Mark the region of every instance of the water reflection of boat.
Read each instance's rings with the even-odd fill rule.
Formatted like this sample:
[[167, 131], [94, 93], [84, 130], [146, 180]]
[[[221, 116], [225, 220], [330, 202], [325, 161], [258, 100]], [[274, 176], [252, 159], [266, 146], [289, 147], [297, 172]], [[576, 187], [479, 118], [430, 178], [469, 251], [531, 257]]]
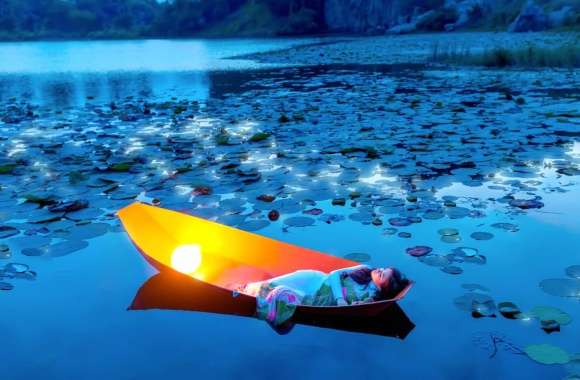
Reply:
[[[253, 317], [255, 313], [255, 301], [249, 296], [240, 301], [230, 295], [232, 294], [221, 288], [211, 285], [174, 271], [164, 271], [150, 278], [141, 286], [129, 308], [131, 310], [148, 310], [152, 309], [194, 311], [249, 317]], [[395, 303], [375, 316], [346, 316], [338, 314], [321, 316], [302, 314], [296, 314], [291, 322], [299, 324], [352, 332], [365, 333], [404, 339], [413, 329], [414, 325], [398, 305]]]
[[[166, 296], [168, 305], [180, 306], [180, 302], [186, 302], [185, 307], [175, 307], [179, 309], [204, 311], [247, 316], [253, 316], [257, 305], [255, 298], [244, 294], [232, 295], [238, 285], [268, 279], [302, 269], [312, 269], [326, 272], [356, 265], [356, 262], [285, 243], [178, 212], [136, 203], [119, 211], [119, 216], [134, 244], [147, 260], [165, 276], [173, 276], [174, 281], [162, 281], [167, 287], [152, 286], [158, 290], [158, 296], [152, 296], [146, 283], [141, 291], [149, 295], [144, 299], [153, 299], [153, 304], [166, 305], [162, 298]], [[358, 305], [331, 307], [298, 306], [294, 318], [294, 322], [322, 326], [338, 326], [342, 329], [354, 331], [369, 329], [379, 334], [391, 326], [384, 326], [400, 308], [396, 307], [396, 302], [402, 299], [410, 289], [410, 284], [393, 299]], [[139, 293], [133, 308], [140, 306]], [[412, 323], [405, 317], [408, 325]]]

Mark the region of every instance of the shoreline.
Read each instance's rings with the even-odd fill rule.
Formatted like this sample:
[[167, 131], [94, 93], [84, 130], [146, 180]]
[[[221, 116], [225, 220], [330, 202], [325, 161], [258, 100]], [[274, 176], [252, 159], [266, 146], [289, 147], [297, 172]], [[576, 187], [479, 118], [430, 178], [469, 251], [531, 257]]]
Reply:
[[[537, 32], [533, 33], [519, 34], [504, 32], [459, 32], [454, 34], [450, 33], [432, 33], [401, 35], [388, 35], [353, 38], [349, 40], [323, 43], [301, 45], [279, 50], [235, 56], [229, 58], [240, 59], [250, 59], [260, 63], [267, 63], [309, 65], [346, 64], [379, 64], [430, 63], [429, 59], [432, 55], [435, 47], [466, 49], [473, 53], [479, 53], [499, 47], [510, 49], [521, 49], [532, 45], [543, 47], [562, 46], [568, 43], [578, 43], [580, 39], [580, 32], [553, 33]], [[457, 35], [461, 35], [461, 41], [457, 41]]]

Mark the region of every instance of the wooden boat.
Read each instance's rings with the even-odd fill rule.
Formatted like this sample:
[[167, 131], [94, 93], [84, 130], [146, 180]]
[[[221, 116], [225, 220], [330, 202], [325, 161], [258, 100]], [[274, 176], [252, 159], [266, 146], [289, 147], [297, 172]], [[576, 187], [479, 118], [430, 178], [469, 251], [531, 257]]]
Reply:
[[[240, 315], [253, 314], [256, 308], [256, 298], [235, 292], [236, 287], [240, 285], [269, 279], [303, 269], [311, 269], [326, 272], [359, 265], [355, 262], [286, 243], [178, 212], [139, 203], [135, 203], [120, 210], [118, 214], [128, 234], [141, 254], [160, 272], [180, 272], [189, 277], [190, 281], [202, 282], [213, 288], [211, 293], [220, 295], [221, 299], [231, 299], [236, 311], [240, 311]], [[338, 316], [347, 317], [376, 316], [405, 296], [413, 285], [410, 284], [392, 299], [357, 305], [323, 307], [299, 305], [295, 313], [296, 318]]]
[[[247, 317], [254, 317], [255, 311], [255, 303], [237, 302], [236, 298], [232, 297], [230, 292], [223, 292], [221, 288], [193, 279], [189, 276], [175, 271], [164, 271], [153, 276], [146, 281], [137, 292], [129, 309], [134, 311], [145, 310], [172, 310], [191, 311]], [[346, 316], [338, 314], [332, 315], [316, 315], [298, 314], [293, 316], [292, 323], [330, 329], [405, 339], [415, 326], [398, 304], [394, 304], [375, 316]]]

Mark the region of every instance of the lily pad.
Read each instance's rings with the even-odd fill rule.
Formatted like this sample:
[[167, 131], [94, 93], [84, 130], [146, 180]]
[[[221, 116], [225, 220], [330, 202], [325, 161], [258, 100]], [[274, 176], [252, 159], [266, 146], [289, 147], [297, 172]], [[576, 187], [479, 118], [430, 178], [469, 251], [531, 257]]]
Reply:
[[47, 248], [47, 253], [52, 257], [59, 257], [71, 254], [71, 253], [87, 248], [89, 245], [89, 243], [83, 240], [74, 240], [70, 241], [65, 241], [61, 242], [51, 245]]
[[369, 254], [365, 253], [351, 253], [346, 255], [343, 257], [349, 260], [360, 262], [367, 262], [371, 260], [371, 256]]
[[548, 344], [541, 344], [539, 345], [531, 345], [527, 346], [524, 350], [527, 355], [533, 360], [539, 363], [548, 365], [557, 364], [567, 364], [570, 360], [570, 354], [565, 351], [559, 347]]
[[580, 298], [580, 279], [567, 279], [547, 279], [540, 282], [540, 288], [545, 292], [549, 294], [554, 296], [576, 298]]
[[491, 317], [495, 317], [495, 315], [497, 308], [493, 300], [488, 300], [481, 302], [474, 300], [472, 304], [472, 315], [474, 318]]
[[404, 227], [409, 226], [413, 223], [412, 222], [409, 218], [401, 217], [394, 217], [396, 218], [391, 218], [387, 221], [393, 226], [398, 227]]
[[561, 331], [561, 326], [557, 321], [553, 320], [541, 320], [540, 323], [541, 328], [547, 333], [550, 334], [554, 332], [558, 332]]
[[541, 202], [537, 200], [520, 200], [514, 199], [509, 202], [510, 206], [515, 207], [526, 210], [529, 209], [538, 209], [544, 207], [544, 203]]
[[458, 235], [445, 235], [441, 236], [441, 241], [452, 244], [460, 242], [462, 240], [460, 236]]
[[415, 257], [419, 257], [427, 255], [433, 251], [434, 250], [430, 247], [426, 246], [414, 246], [416, 247], [411, 247], [406, 249], [406, 253], [411, 256]]
[[453, 254], [463, 257], [474, 257], [479, 255], [479, 251], [475, 248], [467, 247], [460, 247], [452, 249]]
[[580, 265], [574, 265], [569, 267], [565, 269], [565, 271], [568, 276], [575, 279], [580, 279]]
[[445, 267], [449, 265], [450, 265], [450, 263], [449, 259], [445, 256], [432, 254], [430, 254], [423, 256], [419, 257], [419, 261], [427, 265], [437, 267]]
[[521, 311], [517, 305], [511, 302], [501, 302], [496, 306], [498, 306], [498, 310], [502, 315], [503, 316], [508, 319], [518, 319], [518, 315], [521, 314]]
[[439, 230], [438, 229], [438, 234], [442, 236], [454, 236], [459, 235], [459, 231], [457, 229], [451, 228], [444, 228]]
[[444, 266], [446, 267], [442, 267], [441, 270], [446, 273], [454, 275], [458, 275], [462, 273], [463, 273], [463, 269], [457, 266]]
[[291, 217], [284, 220], [284, 223], [289, 226], [294, 227], [303, 227], [310, 226], [314, 225], [315, 221], [315, 219], [307, 217], [299, 216], [294, 216], [296, 217]]
[[19, 232], [19, 230], [13, 227], [9, 226], [0, 226], [0, 239], [3, 239], [11, 237], [17, 235]]
[[270, 224], [270, 222], [266, 220], [249, 220], [239, 225], [240, 229], [251, 232], [256, 231], [262, 229], [266, 227]]
[[110, 229], [110, 225], [106, 223], [86, 223], [88, 224], [77, 225], [69, 229], [69, 234], [65, 236], [66, 239], [73, 240], [85, 240], [95, 238], [106, 234]]
[[59, 203], [48, 206], [48, 210], [51, 212], [71, 212], [78, 211], [84, 209], [88, 207], [88, 201], [84, 200], [76, 200], [72, 201], [60, 202]]
[[473, 306], [474, 302], [479, 303], [483, 303], [494, 300], [488, 295], [475, 292], [471, 292], [463, 295], [454, 299], [454, 305], [458, 308], [464, 311], [470, 312], [473, 310]]
[[479, 241], [489, 240], [493, 238], [495, 236], [491, 233], [485, 232], [475, 232], [470, 235], [474, 240], [481, 240]]
[[517, 225], [510, 223], [495, 223], [490, 226], [492, 227], [510, 232], [515, 232], [519, 231], [519, 227]]
[[569, 325], [572, 321], [572, 317], [567, 313], [557, 308], [545, 306], [537, 306], [532, 309], [530, 313], [534, 316], [541, 321], [547, 321], [552, 320], [557, 322], [561, 325]]
[[28, 265], [24, 264], [16, 263], [9, 263], [5, 265], [4, 269], [6, 272], [17, 273], [23, 273], [29, 270], [30, 269]]
[[482, 285], [478, 284], [462, 284], [461, 287], [470, 291], [478, 291], [489, 292], [490, 290], [490, 289]]

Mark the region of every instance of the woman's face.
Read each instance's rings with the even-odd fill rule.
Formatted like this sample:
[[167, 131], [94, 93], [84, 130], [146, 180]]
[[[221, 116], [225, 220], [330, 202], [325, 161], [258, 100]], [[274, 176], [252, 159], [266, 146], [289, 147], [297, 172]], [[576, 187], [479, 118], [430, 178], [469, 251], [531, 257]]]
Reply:
[[391, 279], [393, 275], [393, 270], [390, 268], [378, 268], [371, 271], [371, 276], [372, 280], [376, 286], [380, 289], [384, 291], [388, 290]]

